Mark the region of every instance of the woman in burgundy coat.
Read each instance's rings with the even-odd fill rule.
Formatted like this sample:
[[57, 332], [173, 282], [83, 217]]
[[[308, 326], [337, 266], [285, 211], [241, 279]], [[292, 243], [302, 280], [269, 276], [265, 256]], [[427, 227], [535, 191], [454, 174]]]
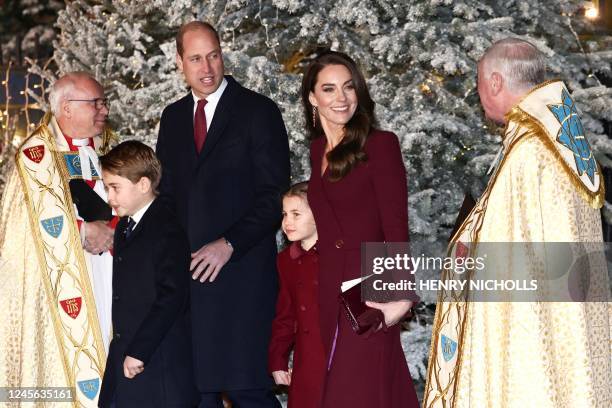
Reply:
[[368, 335], [357, 335], [341, 310], [338, 297], [342, 282], [361, 277], [360, 260], [361, 242], [408, 242], [408, 235], [406, 174], [397, 136], [392, 133], [374, 129], [374, 103], [370, 96], [363, 76], [352, 59], [343, 53], [330, 52], [317, 57], [307, 69], [302, 82], [302, 99], [305, 109], [308, 129], [311, 136], [311, 159], [312, 171], [309, 183], [308, 200], [314, 215], [318, 232], [318, 247], [320, 261], [319, 288], [320, 327], [323, 344], [329, 366], [325, 382], [322, 406], [326, 408], [397, 408], [418, 407], [418, 401], [400, 342], [400, 329], [398, 324], [413, 304], [407, 300], [367, 304], [382, 311], [387, 328]]

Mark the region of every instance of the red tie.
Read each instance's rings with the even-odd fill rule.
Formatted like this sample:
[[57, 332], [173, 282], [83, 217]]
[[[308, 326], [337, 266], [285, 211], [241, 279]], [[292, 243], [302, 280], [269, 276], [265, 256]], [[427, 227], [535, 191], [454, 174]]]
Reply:
[[196, 147], [198, 154], [200, 153], [204, 144], [207, 134], [207, 125], [205, 112], [204, 107], [208, 101], [205, 99], [200, 99], [197, 103], [194, 124], [194, 138]]

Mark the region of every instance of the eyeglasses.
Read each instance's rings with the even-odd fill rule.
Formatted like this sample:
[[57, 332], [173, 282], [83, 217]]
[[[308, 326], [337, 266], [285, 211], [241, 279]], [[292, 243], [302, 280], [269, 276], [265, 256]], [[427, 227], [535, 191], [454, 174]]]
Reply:
[[108, 110], [110, 107], [108, 98], [97, 98], [93, 99], [68, 99], [67, 101], [73, 102], [71, 101], [87, 102], [94, 103], [95, 109], [97, 110], [101, 110], [105, 106]]

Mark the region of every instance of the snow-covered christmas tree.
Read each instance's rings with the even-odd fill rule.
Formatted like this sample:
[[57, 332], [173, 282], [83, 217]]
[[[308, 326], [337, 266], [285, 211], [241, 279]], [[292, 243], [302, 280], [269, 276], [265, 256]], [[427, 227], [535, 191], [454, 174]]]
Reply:
[[307, 153], [301, 108], [298, 97], [301, 70], [318, 50], [327, 47], [344, 51], [353, 56], [367, 75], [381, 127], [396, 132], [401, 139], [409, 174], [411, 230], [414, 239], [434, 240], [448, 233], [465, 190], [477, 193], [496, 148], [496, 129], [484, 121], [476, 92], [476, 61], [491, 42], [509, 35], [529, 39], [549, 57], [551, 75], [566, 80], [584, 116], [584, 123], [596, 151], [611, 151], [612, 146], [604, 132], [602, 120], [612, 120], [612, 89], [602, 86], [597, 76], [611, 76], [609, 51], [598, 49], [598, 43], [580, 44], [576, 32], [585, 21], [577, 12], [582, 2], [570, 0], [528, 2], [516, 0], [492, 1], [415, 0], [402, 2], [357, 0], [341, 2], [285, 0], [258, 1], [118, 0], [100, 2], [79, 0], [69, 2], [56, 23], [61, 31], [55, 47], [55, 59], [60, 71], [85, 70], [93, 72], [105, 86], [112, 101], [111, 119], [122, 138], [138, 138], [154, 145], [159, 117], [163, 106], [185, 94], [186, 88], [175, 66], [174, 36], [180, 24], [195, 19], [209, 21], [218, 28], [222, 36], [227, 69], [244, 85], [270, 96], [281, 107], [290, 136], [293, 155], [293, 175], [296, 180], [308, 177]]
[[13, 64], [20, 65], [24, 57], [35, 58], [47, 58], [53, 52], [52, 42], [55, 37], [55, 32], [52, 24], [55, 20], [56, 13], [63, 8], [63, 2], [56, 0], [1, 0], [0, 5], [0, 65], [6, 66], [10, 60]]
[[[175, 66], [174, 36], [180, 24], [195, 19], [207, 20], [219, 29], [227, 70], [241, 83], [270, 97], [280, 105], [290, 137], [293, 177], [296, 182], [309, 176], [307, 144], [298, 94], [302, 69], [320, 49], [329, 48], [343, 51], [354, 57], [366, 74], [381, 128], [394, 131], [400, 137], [409, 178], [411, 239], [444, 246], [465, 192], [478, 195], [485, 181], [485, 175], [498, 147], [497, 129], [483, 118], [476, 91], [476, 61], [494, 40], [509, 36], [527, 38], [549, 57], [551, 75], [565, 80], [579, 106], [592, 145], [605, 165], [609, 163], [603, 154], [612, 150], [603, 122], [612, 120], [612, 89], [599, 82], [604, 77], [611, 78], [611, 53], [595, 41], [581, 43], [577, 35], [588, 23], [579, 12], [582, 2], [573, 0], [541, 1], [505, 0], [350, 0], [339, 2], [312, 0], [212, 0], [205, 2], [186, 0], [116, 0], [94, 1], [77, 0], [67, 3], [57, 22], [60, 33], [55, 45], [55, 61], [60, 71], [85, 70], [92, 71], [105, 87], [111, 100], [111, 120], [122, 139], [137, 138], [154, 145], [160, 114], [164, 106], [184, 95], [187, 90]], [[426, 330], [414, 325], [406, 335], [411, 372], [415, 378], [424, 377], [429, 343]], [[37, 71], [52, 81], [57, 73]]]

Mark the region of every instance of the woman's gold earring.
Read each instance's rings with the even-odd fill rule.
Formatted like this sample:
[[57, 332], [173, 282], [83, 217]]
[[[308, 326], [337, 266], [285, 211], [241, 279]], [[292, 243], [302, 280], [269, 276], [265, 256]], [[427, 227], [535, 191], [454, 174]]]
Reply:
[[317, 107], [315, 106], [313, 106], [312, 113], [312, 119], [313, 127], [316, 128], [316, 123]]

